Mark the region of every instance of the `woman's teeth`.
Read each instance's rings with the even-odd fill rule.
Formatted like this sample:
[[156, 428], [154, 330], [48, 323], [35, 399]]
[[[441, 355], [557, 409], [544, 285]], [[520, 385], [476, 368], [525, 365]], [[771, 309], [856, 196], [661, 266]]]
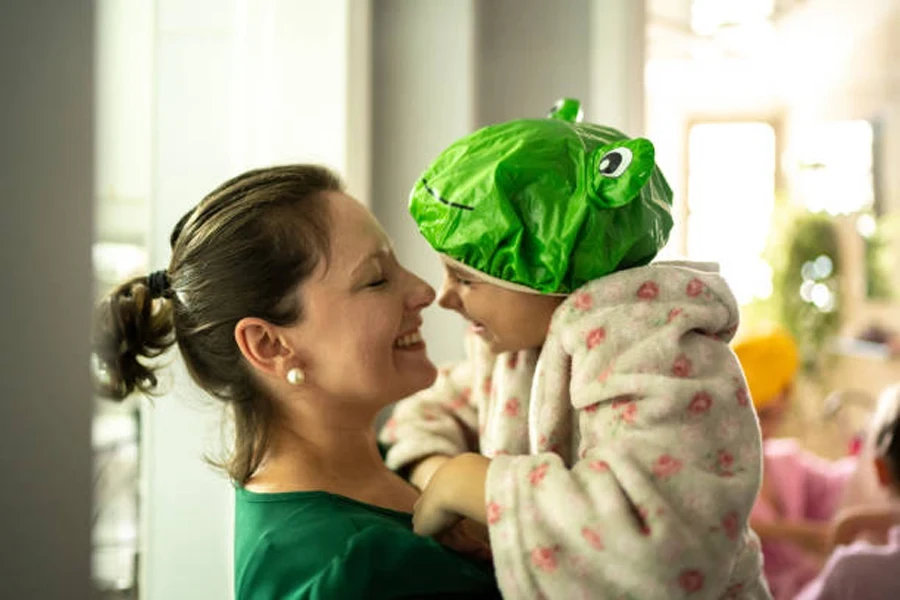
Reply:
[[399, 338], [395, 343], [395, 347], [400, 348], [404, 348], [423, 341], [422, 337], [420, 332], [417, 331], [412, 333], [405, 335]]

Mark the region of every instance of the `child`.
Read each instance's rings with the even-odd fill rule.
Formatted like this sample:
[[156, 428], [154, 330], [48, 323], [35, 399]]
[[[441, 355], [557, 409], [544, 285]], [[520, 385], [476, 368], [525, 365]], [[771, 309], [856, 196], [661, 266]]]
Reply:
[[761, 539], [766, 579], [774, 600], [790, 600], [807, 583], [816, 576], [828, 554], [832, 520], [839, 507], [845, 485], [856, 465], [856, 458], [850, 457], [831, 462], [803, 450], [795, 439], [776, 437], [792, 398], [791, 392], [799, 366], [799, 354], [794, 339], [782, 328], [772, 328], [743, 336], [733, 347], [741, 363], [761, 426], [764, 456], [763, 480], [760, 494], [751, 513], [751, 526]]
[[[838, 600], [843, 599], [862, 600], [888, 598], [900, 598], [900, 578], [896, 575], [900, 567], [900, 510], [891, 511], [878, 509], [868, 514], [858, 510], [837, 525], [861, 530], [874, 529], [877, 536], [885, 527], [885, 520], [894, 524], [888, 529], [886, 544], [873, 544], [861, 541], [848, 546], [841, 546], [835, 551], [819, 576], [797, 596], [797, 600]], [[873, 421], [872, 433], [875, 437], [876, 456], [874, 464], [880, 484], [892, 490], [896, 494], [900, 494], [900, 385], [893, 385], [882, 394], [879, 409]]]
[[464, 517], [487, 524], [500, 589], [506, 598], [769, 598], [761, 573], [760, 544], [746, 523], [760, 483], [761, 448], [759, 428], [737, 360], [727, 345], [738, 325], [738, 307], [724, 280], [703, 264], [649, 263], [666, 241], [671, 227], [671, 191], [655, 165], [653, 145], [606, 127], [572, 122], [576, 101], [563, 101], [549, 119], [520, 120], [485, 128], [454, 143], [436, 159], [413, 190], [410, 209], [420, 231], [441, 256], [447, 270], [440, 303], [472, 321], [468, 361], [442, 373], [433, 388], [399, 403], [382, 433], [389, 467], [409, 471], [412, 481], [425, 489], [413, 517], [417, 532], [433, 535]]

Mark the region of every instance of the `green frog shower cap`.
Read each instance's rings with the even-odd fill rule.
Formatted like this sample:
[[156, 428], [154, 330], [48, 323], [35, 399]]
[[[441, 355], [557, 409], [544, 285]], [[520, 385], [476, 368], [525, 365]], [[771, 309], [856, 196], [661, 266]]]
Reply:
[[453, 143], [429, 166], [411, 192], [409, 209], [419, 229], [430, 245], [453, 264], [473, 270], [507, 287], [548, 294], [565, 294], [609, 273], [649, 263], [666, 242], [672, 226], [672, 192], [656, 164], [652, 142], [642, 138], [631, 139], [613, 128], [579, 122], [580, 103], [567, 99], [559, 101], [547, 118], [516, 120], [483, 128]]

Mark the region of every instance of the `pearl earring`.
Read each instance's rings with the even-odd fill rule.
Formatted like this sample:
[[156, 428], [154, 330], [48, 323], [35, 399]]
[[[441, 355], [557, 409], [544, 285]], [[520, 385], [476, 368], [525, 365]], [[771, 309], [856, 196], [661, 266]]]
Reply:
[[305, 379], [305, 374], [301, 368], [294, 367], [289, 369], [286, 375], [286, 378], [289, 383], [293, 385], [300, 385], [304, 383]]

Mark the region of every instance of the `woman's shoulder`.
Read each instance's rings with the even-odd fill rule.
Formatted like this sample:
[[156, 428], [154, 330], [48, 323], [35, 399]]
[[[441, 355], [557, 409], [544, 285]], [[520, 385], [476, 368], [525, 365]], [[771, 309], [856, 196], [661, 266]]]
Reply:
[[298, 583], [311, 579], [337, 557], [346, 554], [348, 548], [361, 533], [372, 528], [381, 532], [393, 529], [409, 529], [411, 521], [409, 516], [326, 492], [312, 491], [303, 492], [257, 493], [239, 487], [235, 497], [235, 578], [236, 590], [252, 588], [258, 590], [273, 582], [291, 581]]
[[[433, 540], [415, 535], [411, 529], [411, 515], [367, 504], [345, 497], [324, 492], [292, 492], [281, 494], [259, 494], [239, 489], [236, 510], [235, 553], [235, 587], [238, 599], [296, 597], [343, 597], [389, 597], [388, 590], [408, 588], [416, 598], [429, 596], [434, 592], [490, 592], [495, 589], [491, 573], [442, 548]], [[255, 513], [255, 524], [246, 519]]]
[[340, 538], [341, 534], [351, 535], [369, 526], [380, 525], [411, 529], [411, 515], [369, 504], [326, 491], [302, 491], [271, 493], [260, 493], [240, 488], [236, 492], [235, 508], [236, 524], [236, 537], [244, 535], [254, 536], [262, 534], [290, 540], [296, 537], [303, 538], [311, 534], [320, 535], [324, 530], [332, 532], [333, 537]]

